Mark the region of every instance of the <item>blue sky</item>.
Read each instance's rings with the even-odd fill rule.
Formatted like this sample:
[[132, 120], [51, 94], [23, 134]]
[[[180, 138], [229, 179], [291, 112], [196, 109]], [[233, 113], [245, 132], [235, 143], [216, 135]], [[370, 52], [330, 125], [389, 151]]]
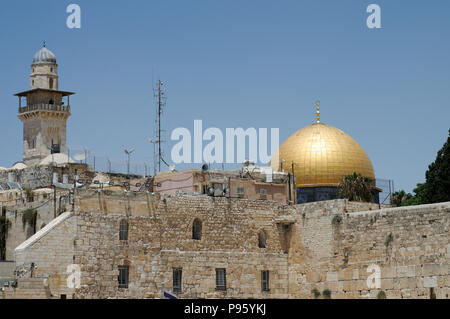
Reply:
[[[450, 1], [353, 1], [264, 1], [205, 0], [189, 1], [114, 1], [58, 0], [1, 2], [0, 21], [1, 64], [0, 81], [0, 125], [2, 132], [0, 140], [0, 166], [9, 167], [22, 158], [22, 125], [17, 116], [17, 98], [12, 94], [28, 89], [31, 59], [45, 40], [49, 49], [57, 55], [61, 89], [77, 92], [71, 99], [72, 114], [68, 122], [68, 144], [73, 150], [87, 148], [98, 154], [97, 165], [101, 165], [100, 156], [108, 156], [112, 161], [123, 163], [125, 159], [124, 148], [136, 148], [132, 161], [152, 163], [152, 148], [147, 139], [153, 136], [154, 104], [152, 88], [158, 76], [164, 81], [168, 98], [163, 122], [169, 137], [172, 130], [178, 127], [193, 128], [194, 119], [202, 119], [204, 127], [218, 127], [224, 131], [228, 127], [280, 128], [280, 143], [300, 128], [313, 123], [315, 118], [314, 101], [321, 99], [322, 121], [343, 130], [357, 140], [371, 158], [377, 177], [393, 179], [396, 187], [411, 191], [418, 182], [423, 182], [425, 171], [447, 138], [450, 125], [450, 32]], [[66, 6], [71, 3], [77, 3], [82, 9], [82, 28], [78, 30], [66, 28]], [[368, 29], [366, 25], [366, 8], [371, 2], [381, 5], [382, 29]], [[166, 143], [166, 153], [170, 154], [172, 143]]]

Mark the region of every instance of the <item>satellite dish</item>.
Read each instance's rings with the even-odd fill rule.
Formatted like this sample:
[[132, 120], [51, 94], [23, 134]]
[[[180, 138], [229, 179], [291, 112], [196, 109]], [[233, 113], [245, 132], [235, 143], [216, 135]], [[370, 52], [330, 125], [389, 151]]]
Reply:
[[202, 168], [202, 171], [207, 171], [209, 168], [208, 164], [204, 163], [206, 164], [203, 164], [201, 168]]
[[214, 187], [208, 187], [207, 192], [208, 195], [210, 196], [214, 196], [215, 190], [214, 192]]
[[78, 161], [82, 161], [86, 159], [86, 154], [84, 152], [80, 153], [75, 154], [74, 158], [73, 156], [74, 160]]
[[174, 172], [175, 170], [175, 165], [171, 165], [170, 164], [169, 169], [170, 172]]

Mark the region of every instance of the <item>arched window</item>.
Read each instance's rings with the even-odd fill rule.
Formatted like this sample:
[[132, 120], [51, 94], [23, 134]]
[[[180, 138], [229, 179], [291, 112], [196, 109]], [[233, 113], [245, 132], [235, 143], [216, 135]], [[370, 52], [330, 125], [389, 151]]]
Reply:
[[49, 79], [49, 88], [52, 89], [53, 89], [53, 79]]
[[199, 219], [195, 219], [193, 223], [192, 232], [193, 232], [192, 237], [195, 240], [201, 240], [202, 227], [202, 223]]
[[120, 240], [124, 240], [124, 241], [128, 240], [128, 222], [126, 220], [122, 220], [120, 221], [119, 238]]
[[266, 235], [264, 231], [260, 231], [258, 235], [258, 247], [261, 248], [266, 248]]

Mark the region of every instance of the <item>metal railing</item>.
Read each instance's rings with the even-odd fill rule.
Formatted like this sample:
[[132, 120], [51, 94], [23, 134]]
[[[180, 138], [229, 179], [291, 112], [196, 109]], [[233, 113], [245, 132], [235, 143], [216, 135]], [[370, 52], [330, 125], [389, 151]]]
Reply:
[[48, 111], [69, 112], [70, 112], [70, 105], [64, 106], [65, 105], [46, 104], [40, 103], [42, 104], [35, 104], [22, 107], [19, 107], [19, 113], [23, 113], [27, 112], [44, 110]]

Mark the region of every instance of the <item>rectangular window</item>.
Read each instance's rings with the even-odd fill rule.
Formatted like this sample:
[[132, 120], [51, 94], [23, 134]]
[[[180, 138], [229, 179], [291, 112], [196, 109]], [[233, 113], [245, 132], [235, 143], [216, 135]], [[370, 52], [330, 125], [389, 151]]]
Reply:
[[269, 272], [268, 270], [264, 270], [262, 271], [261, 272], [261, 285], [262, 291], [269, 291]]
[[222, 268], [218, 268], [217, 270], [216, 268], [216, 290], [226, 291], [226, 269]]
[[238, 187], [237, 190], [237, 194], [244, 194], [244, 187]]
[[180, 268], [174, 268], [173, 271], [173, 292], [176, 293], [181, 293], [182, 289], [182, 269]]
[[121, 220], [119, 230], [119, 239], [123, 241], [127, 241], [128, 239], [128, 222], [125, 220]]
[[120, 266], [118, 267], [119, 271], [119, 275], [118, 280], [119, 284], [119, 288], [128, 288], [129, 278], [129, 266]]

